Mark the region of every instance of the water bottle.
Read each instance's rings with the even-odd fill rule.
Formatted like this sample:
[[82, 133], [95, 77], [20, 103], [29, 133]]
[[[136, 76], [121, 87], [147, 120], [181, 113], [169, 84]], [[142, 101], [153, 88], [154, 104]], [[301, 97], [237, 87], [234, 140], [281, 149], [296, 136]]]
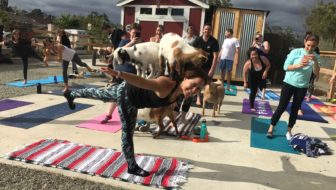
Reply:
[[54, 76], [54, 83], [58, 83], [57, 78], [57, 76]]
[[206, 138], [207, 130], [206, 121], [204, 118], [201, 123], [201, 127], [200, 136], [201, 139], [205, 139]]
[[37, 93], [40, 94], [42, 93], [41, 83], [37, 83]]

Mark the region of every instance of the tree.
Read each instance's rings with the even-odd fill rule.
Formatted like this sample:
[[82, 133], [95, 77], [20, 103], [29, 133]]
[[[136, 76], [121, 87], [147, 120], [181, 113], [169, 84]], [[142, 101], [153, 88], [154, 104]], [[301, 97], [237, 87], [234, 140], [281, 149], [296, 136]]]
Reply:
[[61, 15], [58, 19], [57, 17], [54, 21], [54, 24], [60, 28], [68, 28], [79, 29], [80, 27], [80, 19], [77, 18], [77, 16], [68, 14], [63, 14], [65, 15]]
[[317, 6], [312, 9], [310, 13], [306, 19], [306, 23], [308, 27], [308, 29], [318, 34], [325, 40], [330, 40], [332, 43], [332, 48], [335, 49], [336, 47], [336, 3], [333, 2], [325, 3], [322, 1], [317, 2]]
[[210, 5], [219, 6], [231, 7], [233, 5], [229, 2], [232, 0], [201, 0], [204, 2]]

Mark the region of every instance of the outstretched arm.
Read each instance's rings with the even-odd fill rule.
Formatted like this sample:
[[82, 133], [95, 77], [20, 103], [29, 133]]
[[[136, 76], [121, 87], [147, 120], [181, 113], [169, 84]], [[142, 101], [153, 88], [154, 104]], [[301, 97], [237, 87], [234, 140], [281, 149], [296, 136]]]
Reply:
[[111, 69], [107, 67], [103, 68], [101, 68], [101, 71], [115, 77], [120, 78], [126, 81], [130, 84], [139, 88], [141, 88], [149, 90], [156, 92], [159, 97], [166, 97], [173, 87], [171, 81], [168, 77], [160, 77], [153, 79], [148, 79], [138, 76], [134, 74], [125, 72], [117, 71]]

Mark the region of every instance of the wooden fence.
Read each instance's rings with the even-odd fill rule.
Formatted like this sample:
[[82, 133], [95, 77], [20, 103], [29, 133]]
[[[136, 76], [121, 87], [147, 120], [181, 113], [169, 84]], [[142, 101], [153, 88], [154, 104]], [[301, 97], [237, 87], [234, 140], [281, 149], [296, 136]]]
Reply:
[[316, 85], [320, 86], [326, 90], [326, 95], [327, 99], [330, 99], [335, 98], [336, 84], [335, 80], [334, 82], [330, 84], [329, 82], [331, 77], [334, 74], [332, 73], [336, 73], [336, 52], [334, 51], [322, 51], [320, 52], [321, 58], [321, 62], [320, 79], [317, 83]]

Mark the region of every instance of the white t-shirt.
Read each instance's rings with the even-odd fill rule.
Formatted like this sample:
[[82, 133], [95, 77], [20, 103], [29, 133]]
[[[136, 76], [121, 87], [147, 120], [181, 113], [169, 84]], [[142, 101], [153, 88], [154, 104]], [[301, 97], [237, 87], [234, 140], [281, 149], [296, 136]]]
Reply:
[[73, 58], [76, 52], [74, 52], [76, 51], [63, 45], [64, 49], [63, 47], [62, 58], [62, 59], [66, 61], [71, 61]]
[[226, 38], [223, 43], [222, 48], [222, 52], [221, 57], [222, 61], [223, 59], [232, 60], [234, 59], [234, 55], [235, 55], [236, 48], [240, 47], [240, 45], [238, 39], [237, 39], [233, 37], [231, 38]]

